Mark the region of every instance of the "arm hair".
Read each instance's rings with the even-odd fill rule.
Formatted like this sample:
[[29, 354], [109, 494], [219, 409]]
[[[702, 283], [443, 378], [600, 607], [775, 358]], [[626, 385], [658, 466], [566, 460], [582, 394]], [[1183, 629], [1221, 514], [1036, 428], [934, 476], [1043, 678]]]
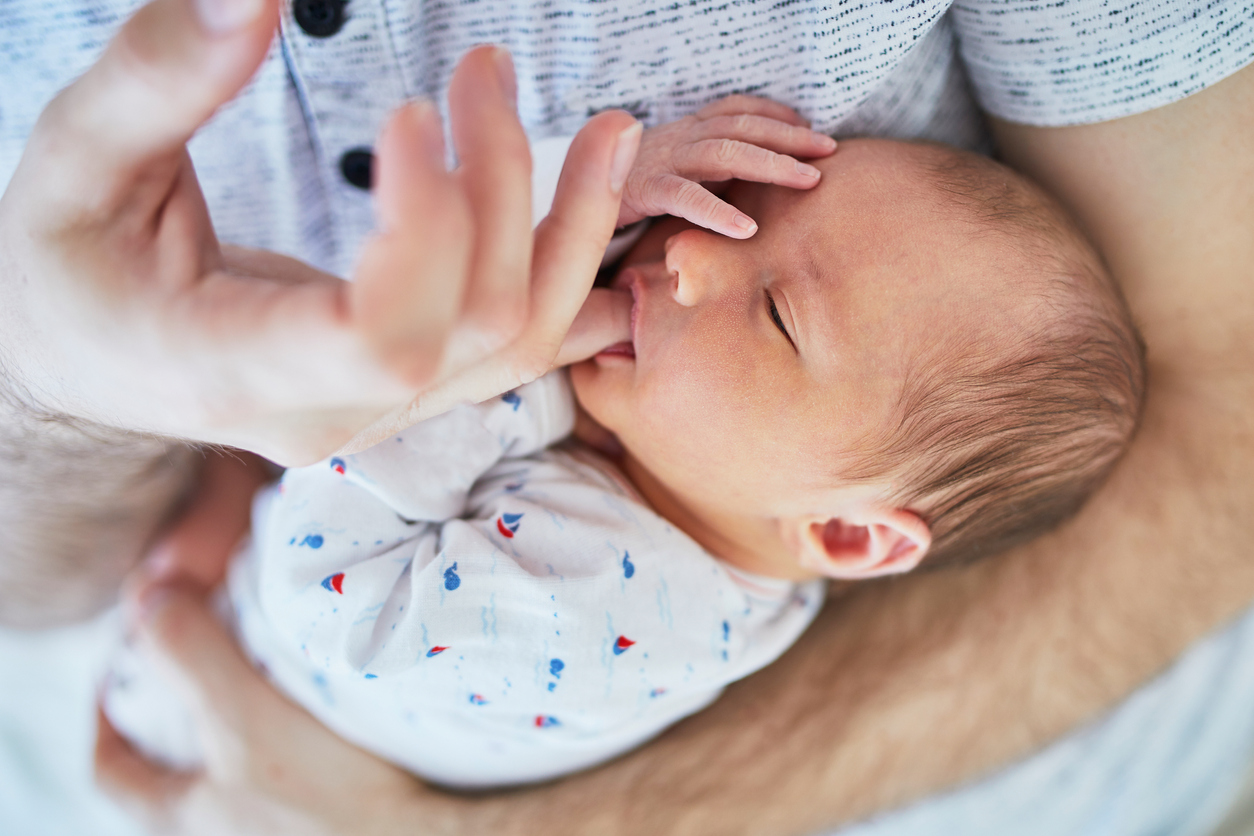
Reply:
[[183, 501], [195, 478], [199, 456], [192, 447], [173, 441], [80, 422], [35, 410], [0, 378], [0, 520], [0, 625], [36, 629], [85, 619], [112, 603], [122, 578], [151, 544], [154, 535]]

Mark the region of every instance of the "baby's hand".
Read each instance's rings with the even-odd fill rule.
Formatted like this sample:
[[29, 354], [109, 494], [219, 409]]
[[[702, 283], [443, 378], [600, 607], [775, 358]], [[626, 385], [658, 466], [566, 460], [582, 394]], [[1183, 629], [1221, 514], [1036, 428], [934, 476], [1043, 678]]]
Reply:
[[824, 157], [836, 150], [834, 139], [808, 129], [804, 120], [789, 107], [769, 100], [745, 95], [731, 95], [681, 120], [644, 130], [639, 151], [624, 188], [618, 222], [620, 226], [653, 216], [671, 214], [736, 239], [749, 238], [758, 228], [753, 220], [713, 194], [700, 183], [738, 179], [809, 190], [819, 182], [819, 170], [796, 159]]

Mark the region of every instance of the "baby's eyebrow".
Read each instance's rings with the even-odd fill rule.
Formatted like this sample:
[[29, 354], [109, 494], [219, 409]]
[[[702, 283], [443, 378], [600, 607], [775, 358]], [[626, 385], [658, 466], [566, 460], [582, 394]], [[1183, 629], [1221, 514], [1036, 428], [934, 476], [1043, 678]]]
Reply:
[[816, 286], [821, 286], [823, 282], [823, 273], [821, 267], [812, 250], [807, 250], [805, 254], [805, 266], [804, 271], [807, 281]]
[[801, 264], [801, 268], [797, 283], [801, 292], [793, 294], [789, 299], [789, 307], [792, 318], [798, 349], [804, 348], [812, 329], [802, 324], [803, 317], [808, 320], [808, 305], [804, 304], [805, 300], [822, 296], [826, 288], [822, 268], [812, 250], [806, 249]]

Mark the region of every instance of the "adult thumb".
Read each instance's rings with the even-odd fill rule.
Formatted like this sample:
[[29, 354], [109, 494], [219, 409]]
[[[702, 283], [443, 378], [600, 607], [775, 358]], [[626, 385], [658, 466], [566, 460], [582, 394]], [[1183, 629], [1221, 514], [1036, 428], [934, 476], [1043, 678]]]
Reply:
[[99, 183], [98, 175], [126, 177], [140, 172], [153, 157], [179, 153], [192, 134], [223, 104], [235, 96], [263, 61], [277, 25], [279, 0], [153, 0], [127, 21], [96, 64], [65, 90], [46, 109], [33, 137], [55, 136], [56, 164], [73, 181]]
[[633, 338], [631, 324], [633, 297], [628, 291], [594, 288], [589, 294], [571, 326], [567, 332], [553, 365], [557, 367], [568, 365], [590, 358], [605, 349], [617, 344], [630, 342]]

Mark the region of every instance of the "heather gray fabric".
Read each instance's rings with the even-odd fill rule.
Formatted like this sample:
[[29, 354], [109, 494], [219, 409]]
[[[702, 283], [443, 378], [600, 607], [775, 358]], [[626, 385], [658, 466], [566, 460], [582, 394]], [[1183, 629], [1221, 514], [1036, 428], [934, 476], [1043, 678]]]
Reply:
[[[192, 152], [221, 240], [291, 253], [343, 276], [372, 224], [368, 195], [344, 181], [338, 163], [345, 151], [371, 145], [386, 114], [407, 96], [440, 96], [458, 57], [477, 42], [502, 42], [513, 50], [519, 77], [521, 115], [533, 139], [574, 133], [591, 112], [623, 106], [650, 124], [671, 120], [731, 91], [759, 93], [795, 106], [823, 131], [937, 140], [984, 149], [984, 136], [956, 46], [971, 65], [983, 105], [998, 116], [1039, 124], [1098, 121], [1165, 104], [1233, 72], [1253, 56], [1254, 9], [1235, 0], [1126, 0], [1116, 11], [1100, 0], [964, 0], [949, 11], [950, 0], [791, 2], [613, 0], [520, 4], [504, 0], [352, 0], [343, 30], [327, 39], [305, 35], [286, 9], [280, 36], [254, 82], [192, 141]], [[86, 68], [137, 3], [132, 0], [7, 0], [0, 7], [0, 149], [0, 183], [7, 183], [35, 117], [54, 93]]]

